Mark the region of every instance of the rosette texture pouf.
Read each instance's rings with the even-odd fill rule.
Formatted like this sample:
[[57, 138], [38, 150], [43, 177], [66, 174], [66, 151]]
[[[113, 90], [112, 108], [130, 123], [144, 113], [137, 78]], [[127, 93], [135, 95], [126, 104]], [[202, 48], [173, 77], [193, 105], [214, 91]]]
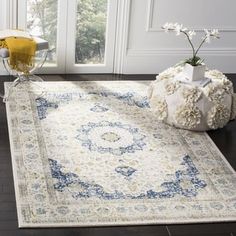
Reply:
[[151, 85], [149, 89], [150, 105], [154, 114], [156, 115], [157, 119], [174, 126], [180, 128], [198, 131], [205, 131], [207, 130], [221, 128], [227, 124], [231, 120], [235, 119], [236, 113], [236, 95], [233, 91], [233, 86], [231, 81], [227, 79], [224, 74], [217, 70], [207, 70], [204, 76], [210, 80], [205, 86], [200, 86], [193, 83], [185, 83], [178, 80], [182, 74], [183, 67], [178, 66], [176, 67], [172, 67], [159, 74]]
[[[234, 171], [206, 133], [190, 131], [176, 128], [158, 121], [150, 108], [147, 92], [150, 82], [135, 81], [129, 82], [120, 81], [86, 82], [77, 82], [41, 82], [42, 86], [36, 86], [32, 84], [22, 83], [13, 88], [12, 94], [6, 103], [12, 159], [19, 227], [62, 227], [149, 224], [189, 223], [231, 221], [236, 221], [236, 175]], [[5, 90], [9, 87], [11, 83], [6, 83]]]

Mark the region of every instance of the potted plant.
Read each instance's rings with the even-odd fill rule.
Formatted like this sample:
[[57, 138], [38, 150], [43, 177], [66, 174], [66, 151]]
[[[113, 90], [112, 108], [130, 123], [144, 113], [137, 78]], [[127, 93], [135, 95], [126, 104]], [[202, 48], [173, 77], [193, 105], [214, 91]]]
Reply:
[[193, 36], [196, 35], [195, 31], [193, 30], [189, 30], [181, 25], [183, 24], [173, 23], [166, 23], [161, 27], [166, 31], [164, 32], [169, 32], [171, 31], [176, 32], [176, 35], [184, 34], [188, 41], [191, 47], [192, 51], [192, 57], [191, 57], [187, 59], [182, 62], [184, 65], [183, 73], [187, 79], [191, 81], [195, 81], [200, 80], [204, 78], [206, 66], [203, 62], [204, 60], [199, 57], [198, 53], [200, 49], [205, 42], [210, 44], [211, 38], [219, 39], [219, 31], [216, 29], [210, 30], [204, 29], [204, 34], [205, 34], [202, 38], [202, 40], [197, 48], [195, 49], [194, 45], [192, 41]]

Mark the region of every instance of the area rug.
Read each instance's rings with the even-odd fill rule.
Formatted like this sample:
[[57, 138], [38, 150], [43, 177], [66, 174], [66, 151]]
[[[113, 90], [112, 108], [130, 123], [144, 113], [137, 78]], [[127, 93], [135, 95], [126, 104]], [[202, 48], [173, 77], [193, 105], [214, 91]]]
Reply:
[[[102, 82], [47, 82], [35, 84], [23, 84], [16, 87], [6, 105], [9, 130], [19, 227], [59, 227], [120, 225], [190, 223], [232, 221], [236, 221], [236, 176], [234, 171], [206, 133], [198, 133], [177, 129], [159, 122], [149, 104], [146, 94], [149, 82], [135, 81], [126, 82], [116, 81], [104, 81]], [[6, 91], [10, 83], [5, 83]]]

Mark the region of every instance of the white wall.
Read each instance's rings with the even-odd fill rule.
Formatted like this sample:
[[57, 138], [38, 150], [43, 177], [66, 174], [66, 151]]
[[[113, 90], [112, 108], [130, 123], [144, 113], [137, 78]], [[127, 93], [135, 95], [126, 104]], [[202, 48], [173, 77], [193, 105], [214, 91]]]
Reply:
[[[177, 22], [182, 23], [187, 27], [191, 29], [196, 29], [198, 34], [202, 34], [202, 28], [218, 28], [221, 32], [221, 39], [206, 45], [201, 51], [200, 55], [205, 59], [205, 63], [211, 68], [217, 68], [228, 73], [236, 73], [236, 19], [235, 14], [236, 4], [236, 0], [199, 0], [197, 1], [191, 0], [118, 0], [118, 17], [114, 65], [114, 72], [128, 74], [154, 74], [158, 73], [177, 62], [190, 56], [191, 51], [185, 39], [181, 36], [177, 37], [173, 34], [166, 34], [161, 30], [161, 26], [166, 22]], [[16, 0], [0, 0], [0, 29], [14, 27], [16, 23], [16, 17], [13, 13], [16, 8]], [[0, 64], [0, 74], [6, 73]]]
[[211, 44], [207, 44], [202, 48], [200, 56], [205, 59], [205, 63], [211, 68], [217, 68], [225, 72], [232, 73], [236, 73], [236, 20], [235, 16], [236, 0], [200, 0], [196, 1], [190, 0], [127, 0], [129, 3], [129, 18], [126, 23], [128, 28], [127, 33], [126, 54], [124, 52], [122, 73], [147, 74], [158, 73], [177, 62], [190, 56], [191, 52], [187, 42], [182, 35], [178, 37], [171, 33], [166, 34], [161, 30], [161, 26], [166, 22], [177, 22], [182, 23], [190, 29], [196, 29], [197, 33], [200, 37], [196, 38], [196, 42], [200, 41], [203, 34], [202, 29], [207, 28], [211, 29], [216, 28], [221, 31], [221, 40], [214, 40]]

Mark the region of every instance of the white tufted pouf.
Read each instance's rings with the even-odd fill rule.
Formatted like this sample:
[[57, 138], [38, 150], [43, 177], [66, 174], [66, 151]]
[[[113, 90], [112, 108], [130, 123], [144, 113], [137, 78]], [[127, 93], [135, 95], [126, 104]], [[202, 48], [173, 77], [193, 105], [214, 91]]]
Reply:
[[158, 120], [161, 120], [176, 127], [197, 131], [205, 131], [207, 130], [221, 128], [226, 125], [229, 120], [235, 119], [236, 113], [236, 95], [233, 91], [233, 86], [231, 81], [229, 81], [223, 73], [217, 70], [206, 70], [205, 77], [211, 80], [205, 87], [195, 85], [181, 82], [176, 79], [181, 74], [183, 67], [179, 66], [177, 67], [172, 67], [159, 74], [154, 82], [150, 86], [149, 91], [150, 105]]

